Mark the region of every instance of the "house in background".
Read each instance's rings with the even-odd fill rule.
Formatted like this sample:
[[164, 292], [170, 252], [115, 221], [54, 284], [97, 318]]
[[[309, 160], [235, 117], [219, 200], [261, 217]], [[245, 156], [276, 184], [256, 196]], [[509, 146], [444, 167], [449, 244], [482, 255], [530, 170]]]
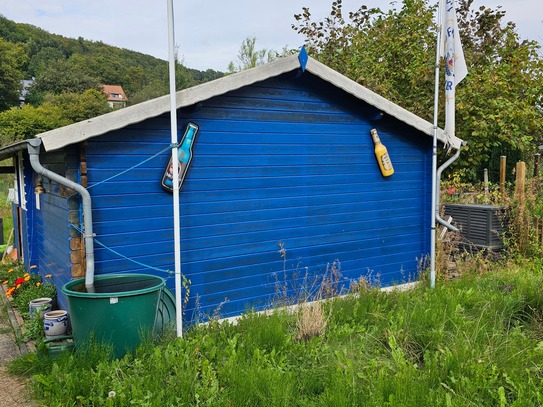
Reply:
[[[189, 123], [199, 126], [193, 141], [192, 159], [180, 192], [181, 271], [190, 281], [185, 317], [192, 320], [218, 313], [222, 317], [238, 315], [249, 309], [261, 310], [273, 305], [279, 294], [290, 296], [317, 289], [332, 274], [337, 292], [362, 278], [382, 287], [417, 280], [420, 262], [430, 253], [433, 125], [302, 53], [187, 89], [177, 93], [177, 116], [180, 139]], [[172, 194], [160, 186], [171, 158], [169, 95], [38, 135], [38, 139], [25, 141], [0, 149], [0, 160], [13, 156], [19, 196], [14, 205], [19, 250], [27, 267], [37, 265], [40, 274], [51, 274], [59, 293], [59, 304], [67, 306], [60, 287], [73, 278], [83, 276], [90, 260], [85, 257], [84, 219], [80, 197], [74, 190], [36, 173], [29, 162], [29, 144], [41, 144], [38, 157], [43, 167], [86, 188], [90, 195], [94, 244], [93, 265], [96, 274], [135, 272], [166, 277], [168, 287], [174, 290], [174, 244]], [[395, 173], [383, 178], [375, 157], [370, 130], [375, 128], [388, 149]], [[454, 138], [448, 142], [457, 149], [462, 140]], [[446, 141], [444, 133], [438, 129], [438, 140]]]
[[128, 99], [125, 94], [121, 86], [119, 85], [101, 85], [102, 92], [107, 96], [108, 103], [111, 108], [116, 109], [123, 108], [127, 106]]

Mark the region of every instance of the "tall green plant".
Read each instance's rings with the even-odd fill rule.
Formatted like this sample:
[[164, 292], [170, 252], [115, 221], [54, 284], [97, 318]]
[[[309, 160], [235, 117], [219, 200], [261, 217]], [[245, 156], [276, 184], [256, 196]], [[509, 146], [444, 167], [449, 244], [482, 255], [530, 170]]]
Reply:
[[[543, 88], [543, 59], [539, 53], [540, 47], [535, 41], [523, 41], [516, 32], [514, 23], [504, 23], [505, 13], [499, 9], [482, 7], [475, 11], [471, 9], [473, 0], [460, 0], [458, 10], [460, 32], [469, 73], [467, 77], [458, 87], [456, 93], [456, 135], [469, 143], [450, 171], [461, 170], [465, 181], [476, 181], [497, 153], [504, 150], [520, 158], [532, 153], [535, 147], [543, 142], [542, 98]], [[332, 2], [330, 16], [321, 21], [314, 20], [308, 7], [304, 7], [302, 13], [295, 15], [297, 23], [293, 25], [294, 30], [305, 36], [309, 51], [315, 57], [356, 81], [427, 120], [433, 121], [434, 73], [436, 46], [435, 6], [427, 0], [405, 0], [398, 6], [393, 2], [387, 12], [362, 5], [358, 11], [349, 13], [348, 18], [344, 17], [342, 0]], [[440, 109], [440, 123], [443, 124], [444, 116]]]
[[45, 405], [68, 405], [121, 406], [129, 405], [290, 406], [413, 406], [462, 405], [485, 406], [514, 405], [540, 405], [543, 401], [541, 366], [543, 362], [542, 293], [543, 276], [541, 262], [525, 262], [522, 268], [513, 267], [479, 276], [469, 272], [457, 281], [439, 284], [435, 289], [422, 284], [413, 291], [385, 293], [377, 290], [363, 290], [358, 294], [332, 300], [324, 304], [330, 316], [326, 334], [303, 341], [296, 341], [295, 316], [283, 311], [271, 316], [249, 314], [236, 325], [214, 321], [208, 325], [193, 328], [182, 337], [143, 345], [135, 353], [112, 361], [108, 349], [90, 341], [88, 345], [53, 361], [28, 357], [13, 364], [13, 371], [34, 373], [31, 382], [35, 395]]

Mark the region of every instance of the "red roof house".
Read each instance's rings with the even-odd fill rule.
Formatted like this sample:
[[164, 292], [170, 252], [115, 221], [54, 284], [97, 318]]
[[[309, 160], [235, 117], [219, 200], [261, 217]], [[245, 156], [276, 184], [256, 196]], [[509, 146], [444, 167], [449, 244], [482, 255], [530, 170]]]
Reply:
[[128, 99], [125, 94], [121, 86], [119, 85], [102, 85], [102, 92], [107, 95], [108, 104], [113, 108], [121, 108], [126, 107]]

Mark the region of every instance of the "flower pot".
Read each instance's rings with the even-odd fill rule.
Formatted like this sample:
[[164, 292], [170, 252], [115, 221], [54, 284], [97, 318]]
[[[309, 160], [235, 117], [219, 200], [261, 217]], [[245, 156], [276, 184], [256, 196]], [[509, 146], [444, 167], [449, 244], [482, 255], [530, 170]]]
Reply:
[[38, 298], [30, 301], [29, 306], [29, 313], [32, 319], [37, 316], [42, 319], [44, 314], [52, 309], [52, 305], [53, 299], [48, 297], [41, 297], [43, 298]]
[[43, 326], [46, 338], [52, 338], [65, 335], [68, 329], [68, 315], [67, 311], [63, 310], [57, 310], [44, 313], [44, 318]]

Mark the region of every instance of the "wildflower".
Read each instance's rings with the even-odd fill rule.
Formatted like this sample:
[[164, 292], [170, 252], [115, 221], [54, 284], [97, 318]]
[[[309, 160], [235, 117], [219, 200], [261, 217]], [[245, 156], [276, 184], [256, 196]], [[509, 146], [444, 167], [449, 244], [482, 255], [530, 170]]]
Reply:
[[37, 287], [41, 286], [41, 282], [37, 282], [36, 284], [36, 288]]
[[15, 285], [19, 286], [26, 281], [25, 280], [25, 279], [21, 277], [20, 277], [15, 281]]
[[14, 287], [17, 289], [19, 289], [21, 285], [22, 284], [18, 284]]
[[29, 281], [31, 278], [32, 277], [28, 274], [25, 274], [24, 277], [24, 281]]
[[5, 280], [2, 284], [3, 285], [7, 285], [9, 282], [9, 280]]
[[15, 291], [15, 287], [9, 287], [11, 288], [7, 289], [6, 293], [6, 297], [10, 297], [13, 293]]
[[52, 276], [52, 274], [49, 274], [45, 275], [45, 278], [51, 278]]
[[28, 268], [32, 269], [37, 268], [37, 266], [35, 265], [33, 265]]
[[108, 398], [112, 398], [116, 396], [116, 392], [112, 390], [112, 392], [111, 390], [108, 394]]
[[9, 273], [13, 272], [14, 269], [12, 268], [8, 270], [8, 274]]

